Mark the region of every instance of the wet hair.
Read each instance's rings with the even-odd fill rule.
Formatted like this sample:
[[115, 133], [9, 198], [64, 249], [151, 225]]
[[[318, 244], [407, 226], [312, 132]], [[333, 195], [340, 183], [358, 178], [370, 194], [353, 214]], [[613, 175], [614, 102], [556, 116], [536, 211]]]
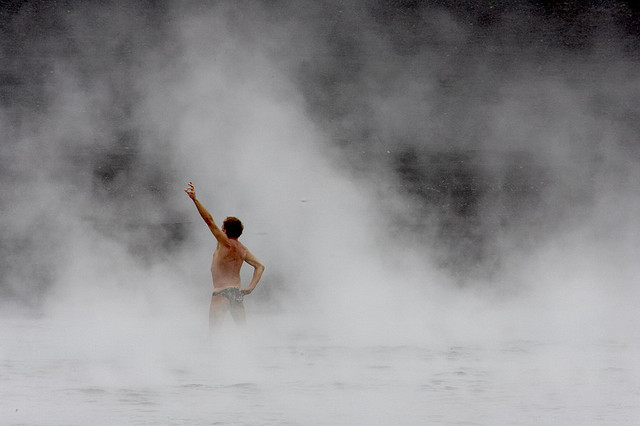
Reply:
[[243, 224], [238, 218], [234, 217], [227, 217], [223, 223], [223, 227], [227, 236], [230, 238], [238, 238], [242, 234], [243, 230]]

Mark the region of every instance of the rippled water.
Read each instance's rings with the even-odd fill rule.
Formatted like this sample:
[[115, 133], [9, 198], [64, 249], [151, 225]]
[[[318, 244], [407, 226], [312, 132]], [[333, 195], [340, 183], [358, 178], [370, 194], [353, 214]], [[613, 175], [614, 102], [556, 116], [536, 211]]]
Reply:
[[14, 425], [159, 424], [215, 425], [219, 424], [252, 425], [454, 424], [459, 425], [635, 425], [640, 424], [640, 375], [638, 346], [628, 342], [606, 341], [579, 343], [515, 340], [482, 344], [432, 345], [366, 345], [332, 341], [329, 337], [289, 330], [266, 339], [259, 333], [246, 333], [241, 336], [225, 335], [212, 342], [198, 337], [177, 338], [170, 333], [163, 340], [160, 326], [152, 337], [141, 327], [136, 333], [91, 333], [91, 327], [66, 327], [36, 320], [6, 320], [2, 328], [2, 356], [0, 366], [0, 424]]

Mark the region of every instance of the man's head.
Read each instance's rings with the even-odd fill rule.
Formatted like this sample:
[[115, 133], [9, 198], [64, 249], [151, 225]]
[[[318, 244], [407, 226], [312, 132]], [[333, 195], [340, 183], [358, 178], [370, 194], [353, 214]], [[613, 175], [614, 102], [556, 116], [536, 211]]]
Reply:
[[223, 223], [222, 231], [230, 238], [238, 238], [242, 234], [243, 230], [243, 224], [238, 218], [234, 217], [227, 217]]

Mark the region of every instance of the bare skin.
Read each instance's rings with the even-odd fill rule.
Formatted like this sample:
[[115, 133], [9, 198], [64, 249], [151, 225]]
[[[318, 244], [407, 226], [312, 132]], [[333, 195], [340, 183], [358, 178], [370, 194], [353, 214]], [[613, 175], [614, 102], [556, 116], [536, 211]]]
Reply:
[[[195, 187], [190, 181], [185, 191], [194, 203], [201, 216], [217, 240], [217, 246], [214, 252], [211, 267], [214, 293], [211, 299], [209, 318], [210, 330], [214, 329], [221, 324], [228, 310], [235, 322], [239, 324], [244, 324], [246, 320], [244, 307], [242, 303], [232, 303], [225, 297], [216, 293], [226, 288], [235, 287], [239, 289], [243, 295], [250, 295], [261, 279], [265, 266], [236, 238], [228, 237], [225, 228], [219, 229], [208, 210], [200, 203], [196, 196]], [[240, 271], [244, 261], [254, 268], [252, 279], [246, 288], [241, 288], [241, 280]]]

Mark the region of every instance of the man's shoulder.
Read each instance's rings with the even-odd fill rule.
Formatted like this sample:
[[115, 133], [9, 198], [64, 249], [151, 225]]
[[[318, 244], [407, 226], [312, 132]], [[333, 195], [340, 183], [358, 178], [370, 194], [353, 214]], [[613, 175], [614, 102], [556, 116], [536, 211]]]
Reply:
[[230, 238], [229, 240], [231, 245], [235, 246], [238, 249], [245, 251], [247, 250], [247, 247], [243, 244], [237, 239], [233, 238]]
[[239, 249], [242, 253], [243, 257], [247, 255], [246, 254], [250, 251], [248, 249], [245, 245], [238, 241], [238, 247]]

